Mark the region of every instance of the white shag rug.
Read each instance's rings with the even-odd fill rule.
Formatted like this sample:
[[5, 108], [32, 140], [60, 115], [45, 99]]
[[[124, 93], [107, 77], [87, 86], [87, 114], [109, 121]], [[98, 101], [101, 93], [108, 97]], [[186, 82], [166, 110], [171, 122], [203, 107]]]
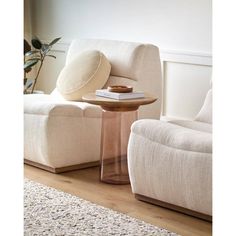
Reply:
[[45, 235], [52, 236], [110, 236], [110, 235], [114, 236], [147, 236], [151, 235], [160, 236], [177, 236], [177, 234], [170, 232], [126, 215], [92, 203], [75, 196], [69, 194], [35, 182], [25, 179], [24, 190], [24, 236], [41, 236]]

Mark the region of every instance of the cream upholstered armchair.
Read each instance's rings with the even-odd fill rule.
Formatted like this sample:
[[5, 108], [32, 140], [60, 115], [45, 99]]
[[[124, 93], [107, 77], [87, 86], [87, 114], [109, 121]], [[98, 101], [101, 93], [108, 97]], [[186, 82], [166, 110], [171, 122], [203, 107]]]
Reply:
[[207, 95], [203, 106], [195, 120], [175, 120], [168, 122], [149, 119], [145, 119], [134, 122], [131, 128], [131, 133], [128, 146], [128, 166], [132, 190], [137, 199], [149, 202], [209, 220], [211, 220], [212, 210], [212, 93], [210, 89]]
[[[68, 101], [61, 96], [56, 88], [50, 95], [44, 94], [24, 95], [24, 158], [26, 163], [57, 173], [59, 172], [97, 165], [99, 161], [100, 154], [101, 119], [102, 111], [100, 107], [83, 102], [73, 101]], [[103, 53], [109, 61], [111, 65], [110, 75], [104, 87], [117, 84], [133, 86], [135, 90], [141, 90], [146, 91], [158, 97], [158, 101], [153, 104], [144, 107], [140, 109], [138, 114], [140, 118], [154, 118], [159, 119], [161, 102], [162, 91], [160, 61], [158, 48], [153, 45], [129, 42], [125, 42], [109, 40], [84, 39], [82, 40], [74, 40], [70, 45], [66, 59], [66, 68], [72, 68], [75, 58], [80, 54], [89, 50], [97, 50]], [[76, 75], [76, 70], [81, 70], [77, 65], [72, 73]], [[59, 80], [65, 69], [59, 76]]]

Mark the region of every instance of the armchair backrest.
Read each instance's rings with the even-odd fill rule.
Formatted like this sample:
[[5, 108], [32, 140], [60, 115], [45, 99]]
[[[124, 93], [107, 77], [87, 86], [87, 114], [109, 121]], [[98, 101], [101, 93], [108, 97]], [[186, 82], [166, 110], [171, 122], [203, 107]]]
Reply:
[[212, 89], [210, 89], [207, 94], [203, 105], [201, 109], [197, 115], [195, 119], [196, 120], [202, 122], [208, 123], [212, 123]]
[[162, 96], [162, 86], [161, 67], [158, 47], [150, 44], [146, 44], [131, 42], [97, 39], [76, 39], [78, 40], [73, 40], [69, 48], [66, 59], [66, 66], [77, 54], [87, 50], [99, 50], [107, 57], [111, 64], [111, 72], [108, 81], [104, 87], [106, 88], [109, 85], [131, 85], [137, 91], [145, 91], [159, 98], [154, 104], [152, 104], [140, 107], [139, 112], [139, 118], [154, 118], [159, 119], [161, 110]]

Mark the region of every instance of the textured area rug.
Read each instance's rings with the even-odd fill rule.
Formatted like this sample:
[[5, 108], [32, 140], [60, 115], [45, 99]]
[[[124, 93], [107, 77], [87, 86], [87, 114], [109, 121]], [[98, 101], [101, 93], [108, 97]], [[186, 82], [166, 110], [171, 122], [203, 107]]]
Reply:
[[32, 181], [25, 179], [24, 190], [24, 236], [40, 236], [44, 235], [57, 236], [102, 236], [119, 235], [140, 236], [144, 235], [167, 236], [176, 236], [178, 235], [144, 222], [133, 218], [126, 215], [92, 203], [77, 197]]

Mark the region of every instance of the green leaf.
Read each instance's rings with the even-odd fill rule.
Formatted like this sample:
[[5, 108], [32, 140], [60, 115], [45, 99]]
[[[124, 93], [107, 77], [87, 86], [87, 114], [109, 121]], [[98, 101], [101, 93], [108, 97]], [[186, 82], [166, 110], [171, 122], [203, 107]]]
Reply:
[[58, 42], [61, 38], [61, 37], [57, 38], [56, 38], [51, 42], [48, 44], [51, 46]]
[[32, 44], [34, 48], [39, 49], [41, 49], [42, 45], [41, 41], [35, 36], [31, 41]]
[[29, 56], [40, 52], [36, 50], [33, 51], [28, 51], [25, 55], [25, 56]]
[[50, 51], [51, 47], [51, 46], [47, 44], [43, 44], [41, 49], [43, 54], [45, 55]]
[[37, 61], [35, 60], [39, 61], [42, 60], [38, 57], [33, 57], [35, 58], [30, 58], [25, 61], [25, 62], [32, 61]]
[[27, 73], [31, 71], [32, 70], [30, 67], [23, 70]]
[[32, 60], [37, 59], [35, 60], [41, 61], [41, 58], [39, 57], [33, 57], [27, 60]]
[[28, 89], [32, 86], [33, 82], [31, 82], [27, 85], [26, 89]]
[[56, 59], [56, 56], [52, 55], [45, 55], [51, 57], [52, 57]]
[[50, 46], [47, 44], [42, 44], [42, 46], [41, 50], [43, 51], [47, 50]]
[[43, 58], [36, 56], [32, 56], [34, 57], [26, 58], [28, 59], [24, 61], [27, 61], [32, 60], [36, 60], [41, 61], [42, 59]]
[[24, 70], [26, 70], [32, 67], [36, 64], [38, 64], [36, 63], [40, 60], [36, 59], [31, 59], [27, 60], [24, 64]]
[[30, 93], [29, 89], [31, 88], [29, 87], [32, 87], [34, 80], [30, 79], [27, 79], [27, 81], [24, 85], [24, 94], [29, 94]]

